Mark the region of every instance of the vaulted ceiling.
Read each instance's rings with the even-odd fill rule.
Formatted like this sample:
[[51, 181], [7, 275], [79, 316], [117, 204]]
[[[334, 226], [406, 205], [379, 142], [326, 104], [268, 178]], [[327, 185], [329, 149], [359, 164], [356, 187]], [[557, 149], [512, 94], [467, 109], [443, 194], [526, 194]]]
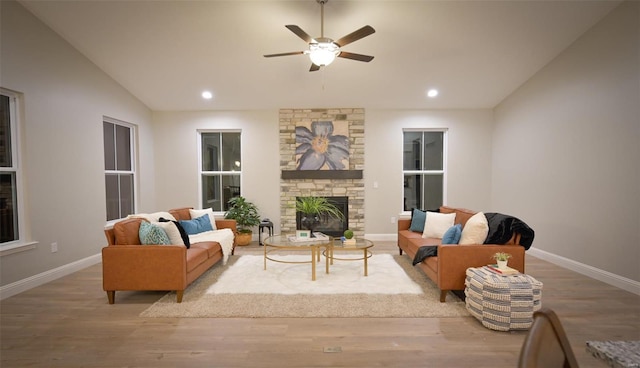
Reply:
[[[99, 1], [18, 0], [29, 10], [152, 110], [210, 110], [356, 106], [370, 108], [416, 109], [447, 108], [493, 108], [620, 3], [620, 1], [570, 1], [514, 0], [504, 1], [330, 0], [325, 6], [324, 36], [337, 39], [365, 25], [375, 28], [374, 34], [344, 47], [346, 51], [376, 56], [373, 61], [366, 63], [341, 58], [317, 72], [309, 72], [310, 62], [306, 55], [264, 58], [264, 54], [306, 50], [306, 43], [283, 26], [296, 24], [313, 37], [320, 37], [320, 6], [315, 0], [197, 1]], [[436, 99], [428, 99], [425, 94], [432, 87], [441, 91]], [[213, 91], [214, 99], [204, 101], [200, 96], [203, 90]]]

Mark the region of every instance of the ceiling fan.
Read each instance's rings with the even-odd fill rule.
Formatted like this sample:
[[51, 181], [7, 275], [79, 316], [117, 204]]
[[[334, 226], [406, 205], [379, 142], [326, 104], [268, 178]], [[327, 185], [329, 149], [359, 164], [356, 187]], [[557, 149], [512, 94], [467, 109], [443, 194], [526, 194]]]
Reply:
[[336, 57], [344, 58], [358, 61], [367, 62], [371, 61], [374, 57], [372, 56], [342, 51], [341, 47], [370, 35], [376, 32], [371, 26], [367, 25], [335, 41], [330, 38], [324, 38], [324, 6], [329, 0], [316, 0], [321, 6], [321, 36], [318, 38], [311, 38], [306, 32], [296, 25], [285, 25], [289, 30], [308, 43], [308, 50], [264, 55], [264, 57], [275, 57], [304, 54], [308, 54], [312, 62], [309, 72], [318, 71], [320, 67], [328, 65], [334, 61]]

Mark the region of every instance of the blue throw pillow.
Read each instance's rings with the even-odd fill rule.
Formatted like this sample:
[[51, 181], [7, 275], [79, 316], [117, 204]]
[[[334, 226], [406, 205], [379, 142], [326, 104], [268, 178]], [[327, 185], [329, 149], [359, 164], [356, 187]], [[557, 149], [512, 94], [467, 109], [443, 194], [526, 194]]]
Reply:
[[456, 224], [448, 229], [443, 235], [442, 242], [442, 244], [458, 244], [460, 240], [462, 231], [462, 227], [460, 224]]
[[422, 233], [424, 232], [424, 228], [426, 219], [426, 212], [418, 209], [413, 209], [412, 213], [411, 224], [409, 230], [412, 231]]
[[209, 231], [213, 230], [208, 214], [199, 217], [191, 220], [180, 220], [179, 222], [182, 227], [188, 235], [194, 235], [202, 232]]

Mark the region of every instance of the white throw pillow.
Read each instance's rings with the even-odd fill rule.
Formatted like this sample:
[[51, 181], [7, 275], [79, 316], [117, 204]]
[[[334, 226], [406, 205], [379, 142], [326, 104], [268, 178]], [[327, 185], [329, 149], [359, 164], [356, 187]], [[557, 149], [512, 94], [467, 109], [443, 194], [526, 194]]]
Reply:
[[441, 239], [446, 231], [452, 226], [454, 225], [456, 215], [453, 213], [447, 214], [435, 212], [431, 212], [427, 211], [424, 230], [422, 238], [437, 238]]
[[209, 209], [197, 210], [193, 209], [189, 209], [191, 219], [194, 219], [202, 216], [206, 214], [209, 215], [210, 223], [211, 221], [212, 230], [217, 230], [214, 216], [212, 208], [207, 208]]
[[154, 222], [153, 224], [158, 226], [162, 228], [165, 232], [169, 238], [171, 245], [185, 245], [180, 233], [175, 223], [171, 222]]
[[144, 219], [149, 222], [152, 223], [158, 222], [160, 218], [164, 218], [168, 220], [175, 221], [177, 220], [168, 212], [160, 211], [161, 212], [157, 212], [149, 214], [144, 213], [128, 215], [127, 218], [140, 218]]
[[460, 245], [471, 244], [484, 244], [485, 241], [488, 235], [489, 228], [487, 219], [483, 212], [478, 212], [469, 219], [464, 226], [462, 232], [461, 237], [459, 243]]

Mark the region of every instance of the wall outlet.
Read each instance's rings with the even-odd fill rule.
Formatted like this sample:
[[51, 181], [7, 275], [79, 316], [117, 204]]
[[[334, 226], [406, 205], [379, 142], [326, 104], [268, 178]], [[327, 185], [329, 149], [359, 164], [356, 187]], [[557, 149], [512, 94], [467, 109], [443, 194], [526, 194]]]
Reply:
[[394, 216], [390, 218], [392, 219], [389, 221], [393, 224], [397, 223], [396, 222], [396, 217]]
[[58, 251], [58, 244], [57, 242], [53, 242], [52, 244], [51, 242], [51, 252], [54, 253]]

